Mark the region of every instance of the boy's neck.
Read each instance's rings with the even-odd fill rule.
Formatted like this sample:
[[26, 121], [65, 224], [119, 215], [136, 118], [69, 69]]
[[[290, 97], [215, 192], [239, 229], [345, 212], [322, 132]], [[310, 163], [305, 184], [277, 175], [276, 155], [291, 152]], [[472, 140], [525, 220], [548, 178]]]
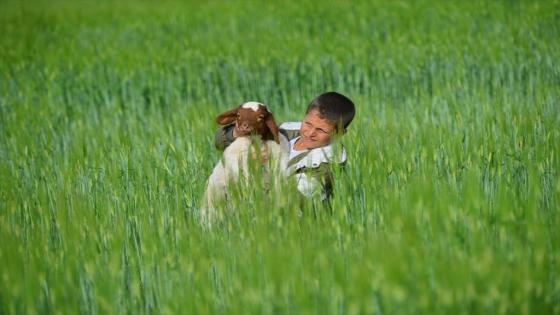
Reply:
[[308, 149], [301, 146], [301, 140], [300, 142], [301, 137], [298, 137], [295, 142], [294, 145], [294, 150], [299, 151], [303, 151]]

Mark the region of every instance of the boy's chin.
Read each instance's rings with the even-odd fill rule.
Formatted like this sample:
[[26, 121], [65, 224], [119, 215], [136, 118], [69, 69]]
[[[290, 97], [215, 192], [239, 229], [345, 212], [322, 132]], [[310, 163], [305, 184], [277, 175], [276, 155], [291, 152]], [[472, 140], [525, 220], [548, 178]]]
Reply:
[[303, 142], [303, 146], [307, 149], [314, 149], [322, 146], [321, 144], [315, 141], [310, 141], [308, 140]]

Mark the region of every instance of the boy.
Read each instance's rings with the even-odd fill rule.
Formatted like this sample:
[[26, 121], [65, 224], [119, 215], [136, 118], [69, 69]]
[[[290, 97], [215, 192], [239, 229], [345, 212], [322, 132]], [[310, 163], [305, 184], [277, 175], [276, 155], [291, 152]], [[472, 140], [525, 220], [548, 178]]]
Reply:
[[[331, 197], [333, 180], [330, 163], [344, 166], [346, 160], [346, 154], [343, 146], [339, 150], [335, 150], [331, 142], [335, 137], [343, 135], [354, 117], [355, 109], [353, 102], [344, 95], [334, 92], [326, 92], [312, 100], [307, 109], [303, 122], [289, 122], [279, 125], [279, 131], [290, 140], [290, 147], [288, 168], [295, 178], [298, 191], [305, 197], [319, 196], [321, 201], [325, 201]], [[233, 142], [238, 134], [234, 123], [219, 129], [215, 137], [215, 144], [218, 149], [223, 150]], [[264, 163], [266, 163], [268, 153], [264, 145], [262, 154]]]

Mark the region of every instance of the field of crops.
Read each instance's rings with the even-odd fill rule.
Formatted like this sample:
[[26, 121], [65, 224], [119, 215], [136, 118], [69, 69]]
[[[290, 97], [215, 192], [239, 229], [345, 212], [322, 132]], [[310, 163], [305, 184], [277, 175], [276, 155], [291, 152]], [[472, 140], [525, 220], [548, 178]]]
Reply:
[[[149, 1], [2, 1], [0, 8], [0, 314], [553, 314], [560, 314], [560, 127], [560, 1], [277, 1], [208, 1], [163, 2]], [[235, 212], [209, 231], [197, 222], [206, 179], [221, 155], [213, 146], [216, 114], [252, 99], [268, 103], [278, 122], [300, 120], [310, 99], [331, 89], [347, 95], [355, 101], [358, 115], [341, 141], [346, 147], [349, 161], [344, 174], [337, 173], [332, 210], [300, 204], [294, 195], [265, 196], [257, 190], [230, 201]]]

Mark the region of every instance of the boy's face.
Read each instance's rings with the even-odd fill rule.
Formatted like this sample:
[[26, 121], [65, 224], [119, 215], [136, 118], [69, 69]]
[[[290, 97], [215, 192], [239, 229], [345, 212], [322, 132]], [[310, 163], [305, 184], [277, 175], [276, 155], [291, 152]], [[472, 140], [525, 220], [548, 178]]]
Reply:
[[330, 143], [332, 135], [335, 129], [334, 125], [325, 119], [321, 118], [317, 110], [311, 110], [305, 116], [300, 129], [300, 140], [302, 146], [308, 149], [312, 149], [324, 146]]

